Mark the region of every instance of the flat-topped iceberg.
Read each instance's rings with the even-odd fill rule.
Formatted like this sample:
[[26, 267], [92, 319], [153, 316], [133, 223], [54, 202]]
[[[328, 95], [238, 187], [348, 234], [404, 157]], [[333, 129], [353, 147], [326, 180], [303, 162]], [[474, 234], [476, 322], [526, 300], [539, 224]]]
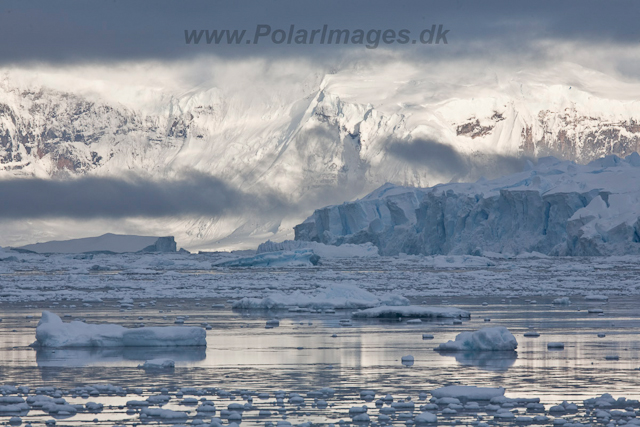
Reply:
[[371, 243], [377, 246], [381, 255], [416, 254], [471, 254], [494, 253], [515, 254], [536, 252], [548, 255], [590, 256], [595, 255], [640, 254], [640, 176], [640, 155], [634, 153], [623, 159], [613, 155], [582, 165], [549, 157], [538, 159], [537, 164], [529, 164], [528, 170], [492, 180], [482, 179], [474, 183], [450, 183], [423, 189], [386, 184], [362, 199], [316, 210], [312, 216], [295, 227], [295, 240], [311, 241], [334, 245]]
[[78, 321], [64, 323], [59, 316], [48, 311], [44, 311], [36, 329], [36, 341], [33, 346], [58, 348], [73, 347], [167, 347], [190, 346], [206, 346], [206, 331], [198, 327], [146, 327], [130, 329], [114, 324], [89, 324]]
[[441, 344], [434, 349], [437, 351], [512, 351], [516, 349], [518, 344], [516, 339], [506, 327], [488, 327], [472, 332], [463, 332], [457, 335], [454, 341], [450, 341]]
[[470, 313], [464, 310], [452, 307], [437, 307], [415, 306], [381, 306], [358, 311], [353, 313], [352, 317], [357, 318], [397, 318], [401, 317], [414, 318], [470, 318]]
[[298, 291], [291, 293], [293, 294], [274, 293], [264, 298], [244, 298], [233, 304], [233, 308], [238, 309], [284, 309], [290, 307], [313, 308], [336, 308], [340, 309], [353, 308], [362, 308], [377, 307], [383, 305], [392, 305], [397, 306], [408, 305], [409, 301], [405, 297], [395, 294], [390, 294], [381, 296], [377, 296], [354, 285], [346, 284], [335, 284], [328, 287], [321, 289], [318, 294], [314, 295], [305, 294]]

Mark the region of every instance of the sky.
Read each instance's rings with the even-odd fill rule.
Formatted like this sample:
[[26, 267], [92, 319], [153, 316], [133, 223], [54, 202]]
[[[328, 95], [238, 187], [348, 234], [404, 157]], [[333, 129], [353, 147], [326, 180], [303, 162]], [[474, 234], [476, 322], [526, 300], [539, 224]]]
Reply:
[[264, 43], [236, 46], [208, 45], [186, 46], [184, 30], [219, 29], [246, 29], [251, 33], [260, 23], [287, 30], [292, 23], [297, 28], [312, 30], [327, 24], [330, 28], [363, 29], [408, 29], [415, 33], [434, 24], [441, 24], [448, 30], [446, 47], [411, 45], [404, 46], [412, 55], [433, 56], [472, 56], [504, 51], [520, 55], [541, 54], [540, 44], [575, 42], [592, 45], [609, 44], [634, 47], [640, 42], [640, 34], [637, 24], [640, 14], [640, 3], [632, 1], [601, 1], [585, 0], [524, 2], [455, 0], [451, 1], [426, 1], [404, 0], [398, 2], [380, 1], [295, 1], [285, 0], [245, 1], [212, 1], [192, 0], [184, 2], [162, 0], [56, 1], [37, 0], [33, 1], [9, 0], [0, 5], [0, 60], [4, 64], [29, 61], [65, 64], [72, 62], [110, 61], [171, 60], [210, 54], [226, 57], [249, 56], [308, 56], [320, 60], [337, 55], [338, 50], [362, 50], [360, 46], [334, 47], [283, 45]]
[[[159, 87], [175, 97], [205, 83], [243, 92], [250, 83], [286, 91], [286, 73], [329, 73], [358, 61], [411, 63], [423, 68], [425, 73], [451, 73], [458, 81], [474, 71], [494, 67], [509, 70], [546, 70], [553, 64], [569, 61], [636, 84], [640, 79], [640, 2], [634, 1], [599, 1], [585, 0], [524, 2], [455, 0], [451, 1], [334, 1], [267, 0], [261, 1], [198, 1], [134, 0], [84, 1], [8, 0], [0, 4], [0, 77], [9, 75], [29, 86], [29, 77], [62, 90], [90, 92], [99, 81], [99, 96], [144, 110], [146, 103], [156, 105], [158, 100], [141, 98], [135, 86]], [[321, 194], [303, 207], [292, 204], [286, 196], [262, 188], [247, 192], [212, 176], [187, 171], [181, 176], [152, 181], [148, 176], [80, 177], [76, 179], [0, 179], [0, 200], [11, 200], [0, 207], [0, 220], [58, 217], [84, 220], [199, 215], [221, 216], [237, 214], [307, 212], [311, 204], [336, 200], [340, 196], [326, 188], [331, 197]], [[410, 164], [425, 164], [439, 174], [468, 179], [484, 176], [489, 166], [493, 172], [508, 173], [519, 170], [528, 159], [503, 156], [476, 159], [436, 140], [417, 139], [395, 143], [389, 155]], [[360, 29], [367, 35], [364, 43], [276, 43], [275, 31], [290, 38], [302, 31], [321, 31], [325, 25], [328, 30], [349, 30], [350, 38]], [[207, 33], [199, 44], [187, 43], [188, 34], [215, 30], [246, 31], [242, 44], [206, 44]], [[419, 34], [429, 29], [444, 35], [437, 43], [420, 43]], [[255, 39], [257, 27], [270, 29], [270, 34]], [[392, 32], [391, 43], [381, 39], [386, 30]], [[400, 43], [400, 30], [407, 32], [407, 43]]]

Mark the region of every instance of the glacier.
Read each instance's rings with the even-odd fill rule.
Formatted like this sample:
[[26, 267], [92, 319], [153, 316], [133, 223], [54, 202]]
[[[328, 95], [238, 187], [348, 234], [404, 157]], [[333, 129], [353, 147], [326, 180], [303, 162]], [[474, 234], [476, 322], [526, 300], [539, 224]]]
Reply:
[[452, 254], [463, 255], [540, 253], [555, 256], [594, 256], [640, 254], [640, 189], [637, 184], [640, 177], [640, 155], [634, 152], [623, 159], [612, 154], [583, 165], [550, 157], [540, 158], [535, 165], [530, 161], [524, 171], [491, 180], [481, 179], [474, 183], [449, 183], [427, 188], [415, 188], [386, 184], [362, 199], [318, 209], [302, 223], [295, 226], [295, 239], [333, 245], [373, 243], [382, 255], [415, 254], [425, 255]]

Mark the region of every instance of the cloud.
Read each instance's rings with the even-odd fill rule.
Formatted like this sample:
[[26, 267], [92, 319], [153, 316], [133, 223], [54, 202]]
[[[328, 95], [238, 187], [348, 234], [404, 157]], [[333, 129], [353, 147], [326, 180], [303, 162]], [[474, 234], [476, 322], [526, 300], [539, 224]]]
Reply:
[[481, 177], [492, 178], [522, 171], [529, 158], [524, 156], [512, 156], [493, 153], [475, 153], [471, 155], [466, 155], [459, 152], [452, 146], [431, 139], [414, 139], [410, 141], [394, 141], [389, 144], [388, 153], [394, 157], [415, 166], [426, 167], [429, 171], [441, 176], [448, 176], [453, 181], [472, 181]]
[[0, 219], [50, 218], [61, 217], [84, 219], [145, 217], [154, 218], [170, 216], [193, 215], [208, 217], [219, 217], [230, 214], [237, 215], [249, 213], [260, 213], [265, 216], [278, 215], [287, 209], [288, 203], [280, 195], [265, 189], [255, 193], [242, 192], [214, 177], [198, 173], [190, 173], [177, 180], [152, 180], [136, 177], [126, 179], [99, 177], [85, 177], [65, 180], [19, 179], [0, 180]]
[[323, 60], [343, 52], [366, 51], [363, 46], [305, 46], [266, 44], [214, 45], [203, 44], [187, 46], [184, 37], [184, 29], [245, 29], [252, 34], [259, 23], [286, 30], [292, 24], [310, 31], [326, 24], [337, 29], [409, 29], [413, 33], [438, 23], [450, 29], [448, 46], [443, 49], [421, 48], [417, 45], [391, 45], [393, 50], [403, 50], [429, 58], [436, 56], [485, 55], [487, 51], [521, 53], [541, 40], [578, 41], [589, 44], [608, 43], [634, 45], [638, 42], [637, 19], [640, 3], [628, 0], [614, 3], [590, 0], [515, 2], [505, 0], [438, 2], [407, 0], [400, 5], [394, 2], [365, 0], [309, 2], [286, 0], [274, 2], [252, 1], [212, 1], [196, 0], [186, 3], [164, 0], [103, 1], [96, 2], [32, 0], [28, 2], [15, 0], [3, 2], [0, 8], [0, 36], [5, 42], [0, 45], [0, 61], [4, 64], [27, 61], [66, 63], [70, 62], [123, 61], [150, 59], [177, 59], [209, 54], [227, 57], [280, 56], [316, 58]]

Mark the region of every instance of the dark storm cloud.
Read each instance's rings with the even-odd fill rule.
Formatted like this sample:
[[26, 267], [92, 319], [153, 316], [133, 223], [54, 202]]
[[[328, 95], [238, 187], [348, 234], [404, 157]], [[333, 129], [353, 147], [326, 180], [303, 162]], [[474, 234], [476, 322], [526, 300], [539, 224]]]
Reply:
[[389, 146], [388, 153], [394, 157], [415, 166], [425, 167], [429, 170], [438, 174], [451, 177], [453, 181], [469, 181], [483, 177], [492, 178], [522, 171], [530, 159], [524, 156], [511, 156], [487, 153], [475, 153], [471, 155], [465, 155], [459, 152], [449, 145], [434, 140], [424, 139], [416, 139], [409, 141], [395, 141]]
[[96, 177], [85, 177], [68, 180], [19, 179], [0, 180], [0, 218], [15, 219], [54, 217], [65, 217], [82, 219], [97, 218], [155, 217], [186, 215], [199, 215], [213, 217], [218, 217], [228, 214], [260, 213], [264, 216], [280, 213], [288, 208], [286, 202], [276, 194], [265, 191], [254, 194], [240, 191], [213, 177], [201, 174], [193, 173], [180, 179], [174, 180], [151, 180], [140, 178], [124, 179]]
[[389, 152], [390, 154], [411, 164], [425, 166], [430, 170], [440, 174], [455, 172], [456, 174], [467, 173], [471, 166], [468, 160], [461, 155], [452, 147], [433, 140], [421, 139], [415, 139], [410, 142], [397, 141], [390, 145]]
[[561, 40], [634, 44], [640, 42], [638, 19], [640, 15], [640, 1], [611, 2], [588, 0], [517, 2], [502, 0], [485, 1], [465, 0], [428, 2], [415, 0], [392, 1], [330, 0], [318, 2], [291, 0], [269, 1], [217, 1], [191, 0], [187, 2], [160, 0], [101, 1], [67, 0], [52, 2], [48, 0], [12, 0], [0, 4], [0, 61], [5, 64], [24, 61], [79, 62], [151, 59], [179, 59], [193, 55], [208, 54], [227, 56], [307, 56], [315, 59], [318, 54], [335, 55], [344, 50], [367, 51], [361, 46], [295, 46], [264, 44], [260, 45], [185, 45], [184, 29], [246, 29], [251, 33], [259, 23], [286, 29], [292, 24], [310, 30], [326, 24], [333, 28], [396, 29], [408, 28], [413, 32], [440, 23], [450, 30], [447, 47], [405, 45], [405, 49], [416, 55], [486, 55], [487, 51], [509, 49], [521, 51], [532, 43], [541, 40]]

